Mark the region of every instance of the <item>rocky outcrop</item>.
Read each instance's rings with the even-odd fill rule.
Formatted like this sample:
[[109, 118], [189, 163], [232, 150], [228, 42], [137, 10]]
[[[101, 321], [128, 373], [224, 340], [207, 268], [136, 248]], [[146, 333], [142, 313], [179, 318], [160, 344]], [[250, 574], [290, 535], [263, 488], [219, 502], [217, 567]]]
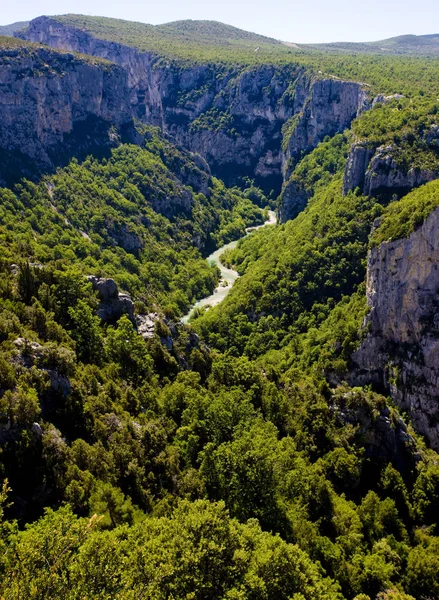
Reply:
[[96, 60], [83, 58], [23, 43], [22, 47], [0, 48], [0, 185], [11, 184], [22, 176], [33, 177], [42, 172], [53, 170], [54, 166], [64, 164], [74, 155], [81, 159], [91, 152], [101, 153], [115, 145], [119, 139], [133, 140], [134, 132], [125, 71], [118, 66]]
[[408, 431], [404, 421], [395, 410], [391, 410], [385, 403], [372, 405], [358, 397], [354, 389], [342, 394], [336, 390], [330, 402], [330, 409], [337, 423], [342, 426], [349, 425], [355, 429], [357, 438], [365, 448], [367, 458], [374, 460], [382, 461], [386, 463], [390, 461], [402, 472], [410, 472], [421, 457], [415, 441]]
[[153, 338], [155, 334], [156, 323], [160, 320], [160, 316], [156, 313], [151, 313], [143, 315], [137, 315], [136, 320], [137, 330], [140, 335], [146, 340]]
[[422, 226], [405, 239], [385, 243], [371, 250], [368, 261], [367, 298], [370, 310], [365, 323], [369, 333], [359, 350], [352, 356], [357, 367], [353, 376], [353, 383], [373, 383], [392, 395], [398, 406], [409, 413], [418, 432], [424, 434], [433, 448], [439, 450], [439, 236], [439, 209], [435, 209]]
[[115, 245], [124, 249], [125, 251], [136, 254], [139, 250], [143, 248], [143, 242], [136, 232], [130, 230], [126, 223], [114, 223], [107, 229], [109, 238], [112, 240]]
[[[400, 158], [401, 150], [397, 146], [392, 144], [375, 148], [371, 148], [360, 142], [356, 142], [352, 145], [345, 169], [343, 191], [345, 195], [351, 190], [358, 188], [365, 195], [380, 198], [386, 201], [393, 197], [401, 198], [411, 190], [439, 177], [439, 168], [421, 168], [412, 166]], [[439, 128], [435, 125], [425, 132], [421, 140], [425, 145], [427, 149], [437, 151], [439, 147]]]
[[280, 197], [279, 212], [279, 221], [282, 223], [295, 218], [306, 206], [309, 200], [309, 196], [305, 189], [296, 182], [290, 180], [285, 186]]
[[378, 197], [383, 196], [385, 200], [390, 196], [395, 196], [399, 198], [403, 196], [413, 189], [435, 179], [439, 176], [439, 171], [427, 169], [410, 168], [406, 171], [403, 167], [399, 166], [393, 156], [394, 147], [386, 147], [388, 148], [379, 149], [372, 159], [366, 172], [363, 191], [365, 195]]
[[94, 276], [88, 276], [88, 279], [92, 285], [93, 290], [97, 292], [100, 303], [98, 307], [97, 314], [103, 322], [112, 322], [116, 321], [125, 313], [134, 323], [134, 304], [129, 294], [120, 292], [116, 283], [112, 278], [101, 278]]
[[[37, 342], [20, 337], [13, 341], [16, 351], [13, 360], [14, 364], [24, 369], [37, 368], [44, 377], [44, 384], [42, 388], [40, 397], [42, 413], [46, 418], [56, 405], [60, 398], [67, 398], [71, 392], [71, 384], [69, 378], [71, 374], [71, 366], [74, 362], [75, 356], [71, 350], [60, 346], [56, 347], [50, 344], [43, 345]], [[31, 428], [34, 432], [35, 425]]]
[[[302, 153], [310, 150], [326, 136], [343, 131], [361, 111], [368, 107], [365, 92], [360, 84], [332, 79], [328, 80], [314, 79], [301, 68], [293, 64], [281, 66], [265, 65], [246, 67], [193, 63], [166, 60], [151, 53], [95, 37], [89, 33], [48, 17], [41, 17], [31, 22], [27, 31], [22, 36], [34, 42], [43, 42], [54, 47], [101, 57], [119, 64], [127, 71], [130, 101], [134, 117], [157, 126], [186, 148], [201, 155], [208, 161], [214, 174], [220, 177], [229, 185], [235, 184], [244, 176], [249, 176], [267, 191], [280, 192], [286, 165], [291, 165]], [[296, 128], [291, 132], [285, 153], [282, 147], [283, 136], [282, 127], [296, 115]]]
[[350, 191], [358, 188], [362, 191], [364, 191], [366, 174], [371, 159], [375, 151], [370, 149], [365, 145], [358, 143], [352, 146], [348, 157], [345, 169], [343, 185], [343, 192], [345, 196]]
[[397, 150], [394, 146], [381, 147], [374, 151], [360, 144], [353, 146], [349, 155], [345, 171], [343, 187], [345, 196], [351, 190], [358, 188], [363, 194], [387, 200], [393, 197], [401, 198], [411, 190], [439, 177], [439, 170], [422, 169], [411, 167], [407, 169], [400, 165], [395, 159], [394, 155]]
[[332, 137], [350, 127], [353, 120], [370, 107], [366, 92], [361, 84], [334, 79], [322, 79], [314, 82], [311, 88], [309, 96], [306, 100], [289, 140], [286, 153], [286, 176], [290, 174], [293, 166], [300, 158], [303, 153], [312, 150], [326, 136]]

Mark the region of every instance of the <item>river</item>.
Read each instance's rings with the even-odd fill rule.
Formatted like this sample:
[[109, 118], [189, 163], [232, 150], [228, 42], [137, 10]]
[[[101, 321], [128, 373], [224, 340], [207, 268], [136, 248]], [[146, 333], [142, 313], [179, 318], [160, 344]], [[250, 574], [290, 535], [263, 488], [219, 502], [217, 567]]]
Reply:
[[246, 229], [246, 235], [219, 248], [206, 259], [209, 263], [214, 263], [220, 270], [221, 274], [221, 278], [219, 283], [213, 294], [199, 300], [181, 320], [183, 323], [187, 323], [193, 314], [195, 310], [207, 306], [214, 306], [220, 303], [229, 293], [235, 281], [239, 278], [239, 273], [226, 267], [220, 262], [220, 258], [225, 251], [231, 249], [235, 248], [240, 240], [249, 235], [254, 231], [266, 226], [276, 224], [276, 215], [274, 211], [269, 211], [269, 218], [264, 224], [254, 227], [250, 227]]

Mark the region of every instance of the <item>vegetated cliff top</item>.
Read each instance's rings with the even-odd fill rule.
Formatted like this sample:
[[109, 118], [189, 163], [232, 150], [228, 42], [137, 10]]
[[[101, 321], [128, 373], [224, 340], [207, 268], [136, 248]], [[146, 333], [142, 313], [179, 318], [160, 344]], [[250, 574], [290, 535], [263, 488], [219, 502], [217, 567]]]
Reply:
[[370, 240], [370, 246], [374, 247], [386, 241], [392, 241], [407, 237], [419, 228], [429, 216], [439, 205], [439, 180], [434, 180], [414, 190], [397, 202], [392, 202], [385, 210], [383, 215], [380, 220], [380, 225], [372, 234]]
[[[39, 56], [39, 58], [47, 58], [50, 54], [50, 67], [45, 63], [45, 70], [52, 71], [65, 67], [65, 60], [74, 61], [79, 61], [91, 65], [101, 65], [111, 69], [116, 67], [116, 65], [105, 59], [96, 56], [92, 56], [60, 49], [56, 49], [39, 43], [30, 42], [25, 40], [3, 35], [0, 35], [0, 64], [3, 57], [7, 60], [11, 50], [16, 50], [13, 56], [22, 56], [26, 55]], [[62, 66], [56, 59], [64, 59]]]
[[388, 55], [435, 56], [439, 56], [439, 34], [431, 34], [429, 35], [402, 35], [378, 41], [361, 43], [347, 42], [339, 42], [324, 44], [311, 44], [299, 45], [300, 48], [307, 49], [315, 49], [320, 51], [350, 53], [360, 53]]
[[215, 21], [191, 20], [176, 21], [160, 25], [154, 25], [105, 17], [68, 14], [51, 17], [65, 24], [85, 30], [103, 39], [118, 42], [147, 51], [160, 51], [184, 44], [190, 47], [196, 46], [221, 47], [246, 48], [250, 47], [252, 51], [261, 46], [284, 49], [284, 45], [278, 40], [242, 30], [238, 28]]
[[220, 22], [209, 20], [181, 20], [151, 27], [164, 36], [180, 37], [185, 40], [193, 40], [209, 44], [230, 44], [235, 43], [252, 45], [256, 43], [281, 45], [283, 43], [275, 39], [243, 30]]
[[[157, 26], [103, 17], [68, 14], [52, 17], [42, 16], [30, 22], [30, 30], [37, 33], [55, 22], [87, 33], [99, 39], [124, 45], [168, 59], [196, 63], [232, 64], [247, 67], [254, 65], [269, 64], [283, 65], [293, 63], [302, 65], [319, 77], [334, 77], [367, 83], [372, 87], [371, 93], [399, 93], [408, 94], [421, 92], [436, 94], [439, 77], [439, 65], [434, 57], [386, 54], [359, 53], [358, 49], [351, 53], [330, 52], [303, 45], [287, 44], [212, 21], [181, 21]], [[18, 33], [19, 37], [25, 38], [29, 34], [25, 31]]]
[[25, 47], [32, 48], [36, 46], [35, 44], [19, 39], [18, 39], [4, 35], [0, 35], [0, 51], [8, 49], [22, 48]]
[[[219, 47], [235, 51], [239, 48], [253, 52], [274, 53], [280, 56], [287, 56], [292, 53], [312, 53], [317, 52], [332, 53], [379, 54], [377, 55], [435, 56], [439, 55], [439, 34], [421, 35], [403, 35], [382, 40], [362, 43], [350, 42], [340, 42], [316, 44], [298, 44], [286, 43], [279, 40], [244, 30], [236, 27], [212, 20], [183, 20], [157, 25], [105, 17], [68, 14], [51, 17], [61, 22], [87, 31], [100, 38], [136, 47], [142, 50], [168, 52], [178, 51], [181, 44], [193, 49], [197, 47]], [[26, 28], [30, 23], [24, 22], [0, 27], [0, 34], [11, 35]]]
[[[0, 34], [0, 60], [3, 55], [8, 55], [12, 49], [12, 51], [17, 50], [13, 54], [14, 56], [19, 55], [23, 55], [26, 53], [30, 55], [36, 55], [39, 51], [44, 50], [54, 55], [58, 54], [63, 55], [67, 53], [65, 50], [56, 50], [47, 46], [40, 44]], [[86, 57], [90, 59], [94, 57]]]
[[23, 22], [17, 22], [10, 24], [2, 26], [0, 26], [0, 36], [12, 36], [15, 34], [14, 33], [18, 32], [27, 28], [29, 24], [29, 21], [25, 21]]

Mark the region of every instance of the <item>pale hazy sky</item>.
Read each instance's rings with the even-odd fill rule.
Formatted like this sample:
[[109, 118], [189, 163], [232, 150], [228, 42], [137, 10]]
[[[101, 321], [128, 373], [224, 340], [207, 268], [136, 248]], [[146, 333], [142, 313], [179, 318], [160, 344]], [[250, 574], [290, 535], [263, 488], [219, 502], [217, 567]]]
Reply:
[[208, 19], [220, 21], [248, 30], [291, 42], [371, 41], [408, 33], [420, 34], [439, 33], [439, 0], [341, 0], [242, 0], [84, 0], [0, 0], [0, 25], [34, 18], [43, 14], [47, 15], [73, 13], [107, 16], [156, 24], [183, 19]]

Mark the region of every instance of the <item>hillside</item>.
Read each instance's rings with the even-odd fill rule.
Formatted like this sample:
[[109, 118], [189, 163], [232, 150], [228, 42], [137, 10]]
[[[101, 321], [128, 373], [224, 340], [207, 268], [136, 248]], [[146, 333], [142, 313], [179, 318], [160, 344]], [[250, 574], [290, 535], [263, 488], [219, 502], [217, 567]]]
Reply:
[[[392, 54], [295, 48], [215, 22], [183, 21], [156, 27], [101, 17], [68, 16], [36, 18], [18, 38], [0, 37], [0, 411], [0, 597], [6, 600], [152, 599], [241, 600], [432, 600], [439, 597], [438, 522], [439, 474], [438, 344], [439, 234], [439, 65], [433, 57], [397, 55], [395, 49], [412, 40], [389, 43]], [[225, 285], [207, 255], [234, 240], [221, 260], [241, 275], [220, 305], [198, 311], [187, 325], [180, 320], [193, 303]], [[272, 207], [277, 206], [277, 225], [249, 231], [264, 222]]]
[[[167, 53], [171, 51], [170, 46], [185, 53], [196, 47], [218, 47], [227, 53], [227, 47], [232, 47], [235, 57], [248, 46], [249, 52], [257, 50], [265, 56], [266, 52], [278, 57], [317, 50], [327, 53], [363, 54], [425, 56], [436, 56], [439, 52], [439, 34], [419, 35], [404, 35], [377, 41], [359, 43], [351, 42], [336, 42], [321, 44], [308, 44], [284, 43], [278, 40], [250, 32], [216, 21], [183, 20], [156, 25], [102, 17], [69, 14], [53, 17], [63, 23], [89, 31], [98, 37], [111, 41], [116, 41], [137, 47], [142, 50], [163, 52]], [[0, 35], [13, 35], [29, 26], [29, 21], [0, 26]], [[228, 53], [229, 59], [234, 55]], [[252, 58], [250, 52], [247, 57]]]
[[228, 25], [214, 21], [205, 21], [183, 20], [154, 26], [155, 33], [163, 37], [178, 38], [185, 42], [192, 41], [205, 44], [216, 45], [229, 44], [244, 45], [269, 44], [278, 45], [282, 43], [275, 39], [253, 33]]
[[403, 35], [374, 42], [359, 43], [347, 42], [339, 42], [324, 44], [313, 44], [299, 45], [300, 48], [307, 49], [312, 49], [329, 52], [358, 53], [386, 55], [392, 54], [399, 55], [410, 55], [414, 56], [419, 55], [436, 57], [439, 53], [439, 34], [430, 34], [428, 35]]
[[24, 22], [19, 22], [13, 23], [8, 25], [0, 26], [0, 36], [12, 36], [16, 33], [21, 31], [27, 28], [30, 22], [26, 21]]
[[153, 25], [103, 17], [68, 14], [49, 17], [66, 26], [71, 26], [90, 33], [100, 39], [125, 44], [143, 51], [156, 52], [164, 55], [175, 56], [179, 55], [195, 57], [200, 50], [204, 56], [218, 56], [218, 52], [234, 60], [241, 54], [251, 57], [257, 47], [262, 53], [274, 54], [284, 54], [289, 51], [282, 43], [276, 40], [239, 29], [229, 25], [213, 21], [195, 21], [191, 20], [172, 22], [161, 25]]

